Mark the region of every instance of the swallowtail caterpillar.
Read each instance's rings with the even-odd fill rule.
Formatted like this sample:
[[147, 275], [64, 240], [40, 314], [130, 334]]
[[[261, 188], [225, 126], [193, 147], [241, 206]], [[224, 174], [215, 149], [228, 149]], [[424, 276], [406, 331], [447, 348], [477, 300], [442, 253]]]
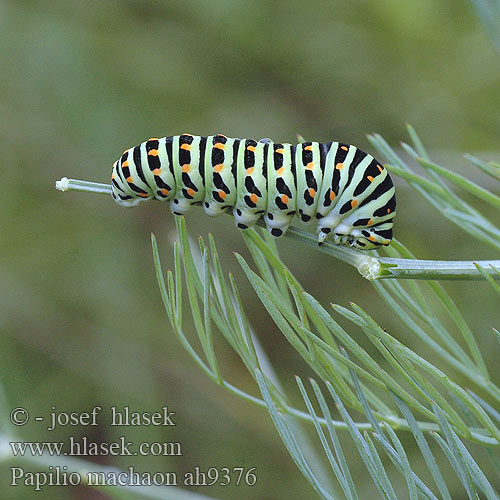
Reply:
[[274, 237], [283, 236], [295, 215], [305, 222], [317, 219], [318, 242], [322, 243], [328, 236], [337, 244], [368, 250], [391, 243], [396, 203], [394, 186], [387, 170], [373, 157], [354, 146], [338, 142], [304, 142], [296, 145], [274, 142], [269, 139], [254, 140], [229, 138], [221, 134], [205, 137], [184, 134], [176, 136], [150, 139], [125, 151], [113, 165], [112, 176], [112, 196], [119, 205], [134, 206], [144, 200], [170, 201], [172, 213], [183, 214], [194, 205], [201, 205], [208, 216], [217, 216], [231, 209], [237, 226], [245, 230], [263, 217], [268, 229]]

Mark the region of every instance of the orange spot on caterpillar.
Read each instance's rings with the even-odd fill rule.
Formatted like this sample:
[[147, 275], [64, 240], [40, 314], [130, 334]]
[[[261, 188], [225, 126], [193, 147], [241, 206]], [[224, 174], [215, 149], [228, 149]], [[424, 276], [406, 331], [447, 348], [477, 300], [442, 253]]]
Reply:
[[126, 180], [128, 183], [132, 183], [133, 181], [132, 176], [128, 176], [130, 177], [126, 178]]
[[252, 175], [254, 171], [254, 167], [249, 167], [246, 169], [246, 173], [249, 175]]
[[358, 200], [357, 199], [353, 199], [351, 202], [351, 207], [354, 208], [357, 206], [358, 202]]
[[284, 150], [283, 148], [279, 148], [274, 151], [277, 153], [282, 155], [284, 154]]
[[161, 168], [157, 168], [153, 170], [153, 174], [156, 176], [160, 175], [161, 173]]
[[341, 149], [345, 151], [348, 151], [348, 147], [344, 146], [341, 146]]
[[304, 150], [311, 151], [312, 151], [313, 147], [312, 149], [312, 145], [309, 145], [305, 147]]
[[370, 219], [367, 224], [369, 226], [373, 224], [373, 220], [371, 219]]
[[256, 204], [258, 200], [258, 196], [254, 193], [253, 192], [250, 196], [251, 201]]
[[221, 143], [217, 143], [213, 145], [213, 148], [218, 149], [224, 150], [223, 149], [225, 148], [225, 144]]
[[339, 170], [341, 170], [343, 167], [343, 163], [337, 163], [336, 165], [336, 169]]
[[128, 161], [124, 161], [121, 165], [121, 167], [122, 169], [129, 166], [129, 165]]
[[192, 188], [188, 188], [187, 190], [187, 194], [192, 197], [195, 193], [195, 192]]
[[148, 198], [148, 194], [146, 193], [138, 193], [138, 197], [139, 196], [143, 198]]
[[180, 150], [181, 149], [185, 150], [190, 151], [191, 147], [191, 145], [186, 143], [184, 143], [180, 146]]
[[371, 176], [367, 176], [367, 179], [371, 182], [373, 182], [374, 178]]
[[190, 164], [186, 164], [182, 165], [182, 172], [187, 172], [185, 173], [189, 172], [191, 167]]
[[148, 141], [156, 141], [159, 139], [157, 138], [152, 138], [148, 139]]
[[314, 168], [314, 164], [313, 162], [309, 162], [306, 166], [305, 164], [306, 169], [311, 170]]
[[316, 190], [312, 188], [309, 188], [309, 195], [314, 198], [316, 193]]
[[281, 197], [281, 201], [285, 204], [288, 204], [289, 200], [289, 197], [285, 194], [284, 193]]
[[281, 176], [282, 175], [283, 175], [285, 168], [286, 167], [281, 167], [277, 170], [277, 174]]
[[255, 152], [256, 148], [255, 146], [249, 145], [248, 147], [247, 145], [247, 150], [254, 152]]
[[375, 236], [372, 235], [368, 237], [368, 240], [372, 241], [372, 242], [376, 240]]
[[383, 167], [379, 165], [377, 165], [377, 167], [381, 173], [383, 171]]
[[332, 189], [330, 192], [330, 196], [329, 196], [331, 201], [333, 201], [335, 199], [336, 195], [334, 191]]
[[387, 210], [387, 214], [391, 213], [391, 209], [389, 207]]
[[223, 164], [217, 164], [216, 166], [215, 164], [214, 170], [215, 172], [219, 172], [222, 171], [222, 170], [224, 166]]
[[115, 174], [113, 173], [111, 177], [112, 180], [116, 179], [115, 178]]
[[153, 149], [148, 152], [148, 155], [153, 156], [158, 156], [158, 154], [159, 154], [157, 149]]
[[223, 190], [219, 190], [218, 193], [220, 197], [220, 198], [225, 199], [227, 195], [226, 194]]
[[161, 188], [161, 193], [166, 196], [167, 194], [168, 196], [169, 192], [168, 190], [163, 188], [162, 190]]

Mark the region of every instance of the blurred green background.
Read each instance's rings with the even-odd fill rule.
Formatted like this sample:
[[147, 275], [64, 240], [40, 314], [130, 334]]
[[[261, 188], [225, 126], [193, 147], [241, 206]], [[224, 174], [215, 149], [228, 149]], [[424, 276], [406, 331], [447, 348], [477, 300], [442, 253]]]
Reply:
[[[486, 159], [498, 157], [500, 122], [500, 58], [465, 0], [296, 1], [212, 1], [0, 0], [0, 141], [3, 163], [1, 208], [0, 315], [0, 373], [10, 407], [24, 406], [33, 414], [47, 415], [53, 405], [62, 411], [88, 411], [94, 406], [128, 405], [142, 412], [167, 406], [177, 414], [175, 428], [143, 427], [126, 430], [128, 441], [181, 441], [184, 457], [99, 457], [95, 461], [124, 468], [133, 465], [139, 470], [184, 472], [199, 467], [257, 467], [257, 486], [192, 488], [220, 499], [301, 499], [312, 493], [277, 437], [267, 412], [242, 402], [211, 383], [190, 360], [171, 333], [156, 284], [150, 246], [150, 232], [157, 234], [165, 268], [172, 265], [171, 241], [175, 237], [174, 222], [166, 206], [152, 203], [127, 211], [103, 196], [55, 192], [54, 181], [64, 176], [108, 183], [111, 165], [124, 149], [153, 136], [175, 135], [184, 132], [295, 141], [296, 132], [311, 140], [342, 140], [373, 152], [364, 134], [378, 131], [393, 145], [405, 138], [404, 122], [412, 123], [435, 158], [463, 173], [467, 167], [460, 154], [468, 150]], [[374, 291], [353, 269], [286, 238], [278, 243], [284, 259], [306, 288], [324, 304], [356, 301], [390, 329], [394, 322]], [[309, 374], [263, 311], [230, 252], [247, 254], [242, 239], [229, 218], [209, 219], [196, 210], [186, 218], [192, 235], [214, 233], [226, 268], [234, 271], [255, 329], [282, 381], [298, 404], [292, 374]], [[478, 246], [399, 182], [396, 235], [421, 258], [460, 259], [494, 258], [493, 251]], [[487, 328], [498, 323], [498, 306], [488, 301], [489, 285], [482, 283], [453, 283], [449, 289], [471, 324], [493, 367], [498, 365], [498, 352]], [[104, 426], [90, 430], [81, 427], [45, 432], [42, 425], [32, 421], [24, 428], [5, 427], [25, 439], [58, 441], [72, 435], [110, 442], [125, 432]], [[216, 343], [226, 379], [256, 395], [256, 388], [228, 346], [218, 338]], [[105, 499], [107, 495], [82, 488], [52, 488], [36, 494], [37, 499]], [[30, 488], [8, 488], [8, 473], [3, 466], [0, 490], [9, 499], [33, 498]], [[467, 171], [480, 184], [488, 181], [482, 174]], [[404, 330], [391, 332], [412, 346]]]

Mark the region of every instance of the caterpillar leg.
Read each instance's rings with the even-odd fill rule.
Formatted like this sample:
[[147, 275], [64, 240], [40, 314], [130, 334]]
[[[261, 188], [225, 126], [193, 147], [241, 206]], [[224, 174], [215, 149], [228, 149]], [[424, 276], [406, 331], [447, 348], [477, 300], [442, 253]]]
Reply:
[[390, 244], [392, 237], [392, 220], [380, 223], [375, 226], [358, 228], [341, 222], [334, 229], [325, 226], [318, 227], [318, 244], [322, 244], [330, 233], [333, 231], [333, 235], [332, 239], [335, 244], [349, 246], [363, 250], [368, 250], [373, 249]]
[[217, 217], [221, 215], [226, 212], [230, 206], [225, 206], [218, 203], [208, 201], [204, 201], [203, 206], [203, 207], [205, 214], [211, 217]]
[[[348, 225], [341, 223], [342, 218], [340, 215], [336, 214], [332, 211], [327, 216], [323, 217], [319, 220], [317, 228], [318, 238], [318, 244], [322, 244], [332, 232], [338, 235], [346, 235], [350, 234], [352, 228]], [[338, 244], [344, 244], [343, 242]]]
[[170, 209], [173, 214], [178, 215], [184, 215], [190, 209], [192, 205], [191, 201], [184, 198], [179, 197], [175, 197], [171, 202], [170, 205]]
[[[371, 241], [364, 237], [360, 238], [356, 238], [351, 234], [346, 234], [334, 233], [332, 239], [333, 243], [338, 245], [347, 246], [363, 250], [373, 249], [380, 245], [375, 244]], [[317, 242], [321, 245], [324, 239], [320, 243], [320, 241]]]
[[257, 211], [237, 206], [233, 208], [233, 213], [236, 224], [238, 228], [242, 229], [246, 229], [253, 226], [260, 218], [263, 212], [264, 211]]
[[285, 234], [293, 218], [294, 211], [288, 214], [280, 211], [274, 212], [267, 212], [264, 216], [266, 227], [273, 237], [279, 237]]

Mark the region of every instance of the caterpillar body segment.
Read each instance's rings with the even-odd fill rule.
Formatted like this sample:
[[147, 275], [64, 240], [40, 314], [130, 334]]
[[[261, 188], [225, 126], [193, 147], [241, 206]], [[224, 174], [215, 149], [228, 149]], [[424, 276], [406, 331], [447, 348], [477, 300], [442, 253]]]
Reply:
[[354, 146], [338, 142], [306, 142], [296, 145], [274, 142], [269, 139], [254, 140], [229, 138], [221, 134], [205, 137], [183, 134], [178, 136], [153, 138], [125, 151], [112, 168], [112, 196], [119, 205], [134, 206], [144, 200], [153, 199], [170, 202], [172, 213], [183, 214], [194, 205], [202, 205], [206, 215], [217, 216], [231, 209], [238, 227], [244, 229], [254, 225], [261, 216], [272, 235], [278, 237], [285, 233], [295, 215], [306, 223], [318, 219], [318, 243], [330, 237], [335, 243], [367, 250], [390, 244], [396, 205], [394, 186], [387, 170], [373, 157]]

